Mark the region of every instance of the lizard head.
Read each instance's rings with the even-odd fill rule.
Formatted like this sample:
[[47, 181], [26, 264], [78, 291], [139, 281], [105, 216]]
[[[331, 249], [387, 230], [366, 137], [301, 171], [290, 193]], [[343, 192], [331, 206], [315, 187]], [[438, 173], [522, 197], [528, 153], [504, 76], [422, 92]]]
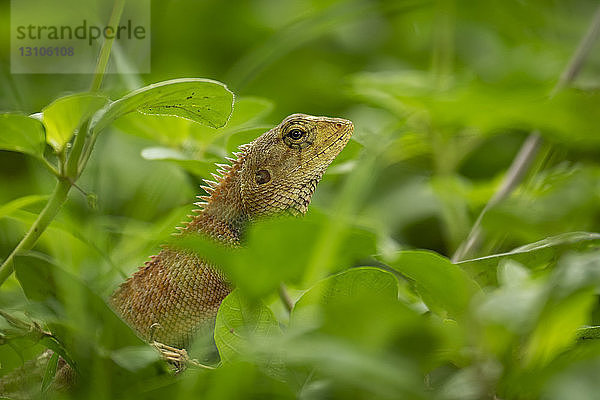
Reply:
[[241, 171], [241, 197], [247, 216], [251, 219], [262, 216], [288, 212], [296, 215], [305, 213], [313, 193], [325, 170], [347, 144], [353, 132], [353, 125], [350, 121], [338, 118], [318, 117], [302, 114], [293, 114], [284, 119], [281, 123], [243, 148], [245, 159]]

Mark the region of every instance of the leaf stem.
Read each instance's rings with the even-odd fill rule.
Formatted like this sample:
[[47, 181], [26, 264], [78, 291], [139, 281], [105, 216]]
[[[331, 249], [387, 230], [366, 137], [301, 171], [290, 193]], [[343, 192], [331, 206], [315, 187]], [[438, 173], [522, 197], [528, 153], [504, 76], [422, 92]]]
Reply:
[[0, 286], [4, 283], [14, 270], [14, 257], [31, 249], [35, 244], [43, 232], [55, 217], [67, 198], [68, 193], [72, 185], [67, 178], [61, 177], [58, 181], [52, 194], [48, 202], [35, 221], [23, 238], [6, 259], [0, 267]]
[[[455, 263], [460, 261], [469, 255], [480, 241], [482, 234], [481, 225], [484, 215], [493, 207], [508, 197], [521, 182], [528, 170], [542, 143], [542, 139], [538, 131], [533, 131], [527, 138], [512, 163], [502, 184], [483, 209], [477, 218], [468, 235], [455, 252], [451, 260]], [[550, 99], [568, 85], [576, 78], [600, 33], [600, 5], [596, 11], [586, 33], [582, 38], [570, 60], [550, 94]]]
[[[112, 37], [106, 39], [103, 43], [94, 74], [94, 77], [91, 86], [90, 91], [94, 92], [98, 90], [101, 86], [105, 72], [110, 56], [112, 46], [116, 35], [112, 35]], [[119, 22], [125, 5], [125, 0], [115, 0], [111, 14], [109, 18], [108, 27], [115, 29]]]

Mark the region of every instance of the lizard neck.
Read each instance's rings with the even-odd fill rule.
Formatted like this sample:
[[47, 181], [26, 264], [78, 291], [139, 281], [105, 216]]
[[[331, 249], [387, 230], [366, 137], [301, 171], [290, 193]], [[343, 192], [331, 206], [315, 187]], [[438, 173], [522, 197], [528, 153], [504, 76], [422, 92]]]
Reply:
[[182, 234], [191, 233], [201, 233], [223, 242], [235, 245], [239, 244], [242, 233], [248, 220], [243, 204], [241, 190], [241, 172], [246, 154], [244, 151], [237, 153], [238, 159], [233, 161], [232, 165], [220, 165], [219, 175], [213, 174], [215, 181], [205, 180], [206, 186], [202, 186], [209, 196], [198, 196], [202, 201], [194, 204], [200, 206], [190, 220], [182, 230]]

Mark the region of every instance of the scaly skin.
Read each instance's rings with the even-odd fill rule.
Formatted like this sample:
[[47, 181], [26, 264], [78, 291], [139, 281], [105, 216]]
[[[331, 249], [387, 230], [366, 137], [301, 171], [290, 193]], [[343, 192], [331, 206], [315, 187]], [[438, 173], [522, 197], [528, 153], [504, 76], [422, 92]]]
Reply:
[[[210, 196], [198, 196], [205, 202], [195, 203], [201, 207], [182, 230], [181, 235], [204, 234], [229, 245], [238, 246], [246, 224], [261, 217], [285, 213], [300, 215], [305, 213], [313, 193], [325, 170], [344, 147], [352, 135], [354, 125], [349, 121], [335, 118], [317, 117], [301, 114], [293, 114], [249, 144], [240, 147], [241, 151], [231, 165], [221, 165], [221, 175], [214, 175], [215, 181], [207, 181], [208, 186], [202, 186]], [[202, 260], [201, 256], [188, 251], [165, 247], [160, 253], [142, 267], [113, 294], [111, 301], [113, 308], [145, 339], [152, 339], [170, 346], [187, 347], [196, 332], [214, 321], [219, 305], [232, 288], [221, 271]], [[151, 336], [151, 326], [157, 327]]]

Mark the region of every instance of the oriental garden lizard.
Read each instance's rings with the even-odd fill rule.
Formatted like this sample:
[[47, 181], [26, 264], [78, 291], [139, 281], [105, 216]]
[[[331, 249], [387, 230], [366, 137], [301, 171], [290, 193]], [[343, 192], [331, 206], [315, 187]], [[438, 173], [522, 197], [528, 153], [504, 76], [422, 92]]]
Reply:
[[[229, 159], [230, 164], [218, 164], [219, 174], [213, 174], [215, 181], [205, 181], [207, 186], [202, 186], [208, 195], [200, 197], [199, 208], [194, 216], [180, 231], [179, 235], [203, 234], [229, 245], [238, 246], [246, 225], [257, 219], [283, 213], [301, 215], [305, 213], [313, 193], [325, 170], [345, 146], [353, 133], [353, 125], [349, 120], [293, 114], [252, 142], [241, 147], [236, 159]], [[213, 322], [221, 302], [233, 288], [217, 267], [210, 264], [192, 251], [166, 246], [119, 287], [109, 300], [113, 308], [142, 338], [158, 344], [166, 358], [177, 363], [171, 350], [188, 347], [192, 338], [199, 329]]]

